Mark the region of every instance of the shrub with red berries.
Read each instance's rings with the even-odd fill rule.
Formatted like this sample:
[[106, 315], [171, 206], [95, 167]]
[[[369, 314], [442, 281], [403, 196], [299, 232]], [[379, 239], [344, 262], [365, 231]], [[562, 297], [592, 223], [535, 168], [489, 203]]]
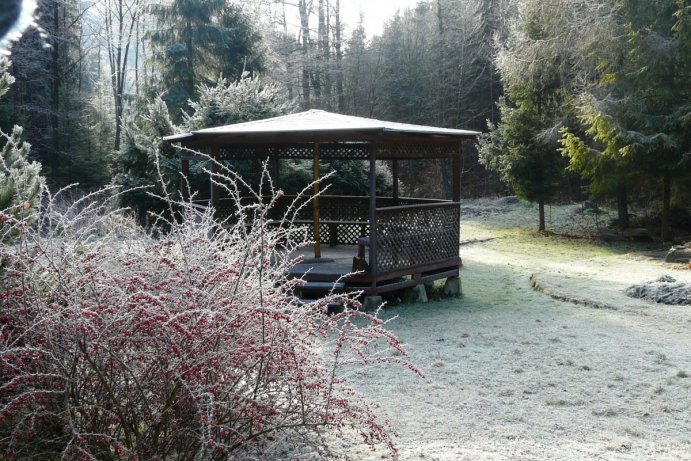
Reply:
[[[46, 200], [33, 225], [17, 226], [18, 243], [0, 247], [3, 270], [0, 288], [0, 458], [9, 459], [150, 460], [227, 460], [251, 455], [263, 460], [275, 457], [279, 446], [328, 458], [337, 456], [328, 442], [341, 432], [360, 434], [365, 444], [387, 446], [395, 458], [391, 426], [376, 414], [376, 405], [359, 396], [342, 377], [341, 367], [400, 361], [406, 352], [377, 316], [359, 311], [356, 299], [347, 295], [333, 295], [308, 306], [297, 303], [292, 290], [300, 281], [287, 277], [289, 267], [295, 263], [290, 254], [303, 237], [296, 227], [276, 225], [266, 218], [273, 203], [248, 205], [238, 199], [233, 223], [217, 223], [210, 212], [201, 212], [189, 203], [174, 203], [175, 217], [145, 231], [112, 204], [114, 195], [102, 192], [59, 209], [56, 199]], [[325, 307], [334, 300], [346, 306], [342, 313], [328, 316]], [[225, 185], [232, 196], [235, 185]]]

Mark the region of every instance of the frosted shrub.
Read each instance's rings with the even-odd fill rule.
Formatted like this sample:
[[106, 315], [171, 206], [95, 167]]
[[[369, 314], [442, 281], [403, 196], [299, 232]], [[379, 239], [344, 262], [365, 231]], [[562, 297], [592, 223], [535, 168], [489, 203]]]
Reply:
[[[40, 174], [41, 166], [38, 162], [29, 162], [30, 145], [22, 140], [23, 129], [19, 126], [15, 126], [10, 134], [0, 130], [0, 244], [12, 242], [17, 236], [19, 227], [18, 223], [28, 224], [32, 222], [45, 180]], [[10, 63], [6, 58], [0, 57], [0, 98], [6, 94], [14, 80], [8, 71]]]
[[[53, 206], [57, 198], [46, 199], [33, 227], [18, 225], [19, 243], [0, 247], [4, 268], [0, 290], [0, 459], [152, 460], [220, 460], [244, 458], [274, 459], [280, 446], [326, 458], [337, 456], [328, 443], [336, 435], [355, 430], [368, 445], [384, 445], [396, 456], [390, 425], [375, 414], [375, 406], [356, 394], [341, 376], [341, 367], [392, 362], [405, 351], [379, 318], [354, 310], [358, 302], [347, 296], [331, 296], [310, 306], [298, 306], [291, 292], [298, 281], [286, 278], [286, 271], [294, 262], [288, 252], [299, 244], [298, 230], [271, 225], [266, 218], [272, 204], [236, 206], [234, 220], [250, 224], [220, 226], [208, 212], [201, 212], [186, 202], [174, 204], [180, 218], [145, 232], [121, 211], [113, 208], [116, 198], [104, 194], [85, 197], [66, 209]], [[345, 304], [345, 312], [328, 317], [324, 310], [330, 301]], [[227, 181], [223, 185], [232, 196], [237, 187]]]

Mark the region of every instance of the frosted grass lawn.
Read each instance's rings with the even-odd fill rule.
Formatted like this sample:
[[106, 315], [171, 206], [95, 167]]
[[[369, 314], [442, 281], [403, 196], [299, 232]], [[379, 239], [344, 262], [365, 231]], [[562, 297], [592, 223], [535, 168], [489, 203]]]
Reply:
[[[632, 284], [653, 280], [665, 274], [691, 283], [691, 272], [683, 265], [669, 265], [645, 255], [654, 248], [537, 235], [534, 231], [538, 211], [525, 203], [507, 204], [500, 201], [481, 200], [464, 203], [462, 220], [463, 298], [396, 307], [386, 310], [384, 317], [399, 316], [388, 325], [406, 343], [413, 362], [427, 375], [424, 381], [393, 367], [352, 373], [350, 379], [366, 395], [378, 401], [399, 432], [398, 444], [402, 460], [552, 459], [691, 460], [691, 307], [662, 305], [627, 298], [622, 291]], [[575, 206], [552, 207], [552, 229], [574, 234], [588, 231], [588, 219], [582, 219]], [[343, 441], [352, 459], [382, 459], [382, 455]]]

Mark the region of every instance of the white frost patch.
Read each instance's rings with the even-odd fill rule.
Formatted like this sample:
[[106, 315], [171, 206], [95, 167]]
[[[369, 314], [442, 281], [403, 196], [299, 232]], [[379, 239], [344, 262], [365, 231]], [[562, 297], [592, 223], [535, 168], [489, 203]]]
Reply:
[[631, 286], [626, 290], [626, 294], [633, 298], [645, 299], [664, 304], [675, 305], [691, 305], [691, 284], [680, 282], [669, 276], [663, 276], [656, 280]]

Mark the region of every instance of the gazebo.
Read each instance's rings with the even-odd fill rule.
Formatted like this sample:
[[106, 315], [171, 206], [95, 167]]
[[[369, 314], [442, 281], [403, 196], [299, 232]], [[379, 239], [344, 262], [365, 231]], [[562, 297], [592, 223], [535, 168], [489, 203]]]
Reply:
[[[359, 290], [370, 296], [445, 279], [460, 292], [459, 256], [462, 141], [475, 139], [479, 132], [390, 122], [337, 114], [319, 110], [309, 111], [262, 120], [200, 130], [167, 137], [168, 141], [190, 148], [181, 152], [182, 175], [189, 176], [191, 161], [203, 160], [193, 150], [205, 152], [217, 160], [268, 160], [273, 167], [273, 181], [280, 186], [280, 159], [307, 159], [313, 161], [313, 176], [315, 180], [320, 176], [320, 162], [332, 160], [363, 160], [369, 163], [369, 194], [365, 196], [340, 196], [320, 195], [317, 185], [309, 207], [305, 207], [295, 224], [309, 227], [314, 240], [313, 254], [292, 269], [292, 275], [305, 278], [308, 287], [330, 289], [336, 285], [340, 288]], [[453, 181], [451, 200], [403, 197], [399, 193], [399, 163], [414, 159], [448, 159], [447, 168], [451, 168]], [[393, 179], [392, 196], [377, 196], [376, 161], [390, 161]], [[219, 217], [226, 217], [231, 210], [218, 187], [212, 184], [208, 200], [203, 205], [211, 205]]]

